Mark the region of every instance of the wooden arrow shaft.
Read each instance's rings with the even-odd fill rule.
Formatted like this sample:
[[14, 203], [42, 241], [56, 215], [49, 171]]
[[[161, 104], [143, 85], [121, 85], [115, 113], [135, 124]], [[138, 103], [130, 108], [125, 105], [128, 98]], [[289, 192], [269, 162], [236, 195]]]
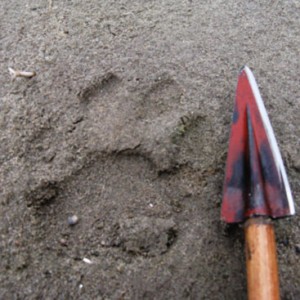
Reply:
[[272, 222], [266, 218], [258, 217], [248, 219], [245, 224], [246, 257], [247, 269], [248, 297], [249, 300], [280, 300], [279, 283], [277, 261], [275, 236]]

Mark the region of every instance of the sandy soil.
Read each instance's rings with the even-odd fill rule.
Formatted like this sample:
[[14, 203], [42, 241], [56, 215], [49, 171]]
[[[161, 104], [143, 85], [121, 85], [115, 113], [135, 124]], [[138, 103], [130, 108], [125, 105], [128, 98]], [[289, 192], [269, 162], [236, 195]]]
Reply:
[[[241, 66], [248, 64], [254, 72], [276, 133], [287, 169], [297, 205], [300, 195], [300, 97], [299, 83], [300, 7], [297, 0], [271, 1], [216, 0], [212, 1], [128, 1], [74, 1], [30, 1], [2, 0], [0, 4], [0, 163], [0, 299], [246, 299], [246, 291], [242, 227], [225, 227], [219, 218], [225, 163], [237, 75]], [[282, 299], [300, 299], [300, 218], [296, 217], [276, 222]], [[37, 72], [33, 79], [20, 78], [12, 82], [7, 67]], [[77, 215], [79, 222], [71, 227], [68, 223], [68, 216]]]

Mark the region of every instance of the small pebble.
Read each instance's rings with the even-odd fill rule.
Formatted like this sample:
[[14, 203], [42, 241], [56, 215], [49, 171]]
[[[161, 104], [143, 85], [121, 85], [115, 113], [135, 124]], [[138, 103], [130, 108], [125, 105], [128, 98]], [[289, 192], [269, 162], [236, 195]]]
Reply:
[[300, 252], [300, 244], [298, 244], [295, 246], [295, 250], [296, 254], [298, 254], [299, 256]]
[[83, 262], [87, 263], [88, 264], [92, 264], [92, 261], [91, 260], [87, 258], [83, 258]]
[[59, 242], [61, 245], [66, 247], [67, 245], [67, 240], [63, 238], [59, 240]]
[[71, 226], [73, 226], [77, 224], [79, 219], [76, 215], [72, 215], [74, 216], [69, 216], [68, 219], [68, 224]]
[[125, 269], [125, 263], [122, 262], [118, 264], [116, 268], [118, 272], [122, 273]]

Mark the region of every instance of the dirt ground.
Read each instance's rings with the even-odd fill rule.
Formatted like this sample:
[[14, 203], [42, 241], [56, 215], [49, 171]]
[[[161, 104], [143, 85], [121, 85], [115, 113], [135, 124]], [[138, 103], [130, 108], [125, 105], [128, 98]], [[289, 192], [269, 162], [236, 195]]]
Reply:
[[[242, 1], [238, 0], [190, 1], [142, 1], [132, 0], [110, 1], [2, 0], [0, 4], [0, 237], [0, 299], [246, 299], [243, 231], [241, 226], [228, 227], [220, 221], [220, 209], [228, 141], [238, 71], [245, 64], [252, 68], [259, 85], [284, 158], [297, 207], [300, 195], [300, 93], [299, 86], [300, 6], [297, 0]], [[300, 218], [296, 217], [276, 221], [276, 228], [282, 299], [300, 299]], [[11, 81], [8, 67], [37, 72], [33, 79], [21, 78]], [[75, 215], [79, 218], [77, 225], [68, 225], [68, 218]]]

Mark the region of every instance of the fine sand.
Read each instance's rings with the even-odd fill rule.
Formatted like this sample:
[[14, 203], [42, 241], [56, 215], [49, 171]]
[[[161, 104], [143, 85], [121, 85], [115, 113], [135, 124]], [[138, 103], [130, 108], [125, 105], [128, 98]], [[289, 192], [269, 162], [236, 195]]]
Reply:
[[[0, 256], [0, 299], [246, 299], [246, 286], [243, 226], [227, 226], [219, 220], [225, 165], [238, 70], [246, 64], [252, 69], [257, 80], [281, 150], [297, 207], [300, 195], [300, 91], [299, 87], [300, 5], [297, 0], [267, 1], [216, 0], [212, 1], [163, 1], [35, 0], [29, 1], [1, 0], [0, 7]], [[300, 299], [300, 218], [296, 217], [275, 221], [282, 299]], [[10, 79], [8, 68], [37, 72], [35, 77]]]

